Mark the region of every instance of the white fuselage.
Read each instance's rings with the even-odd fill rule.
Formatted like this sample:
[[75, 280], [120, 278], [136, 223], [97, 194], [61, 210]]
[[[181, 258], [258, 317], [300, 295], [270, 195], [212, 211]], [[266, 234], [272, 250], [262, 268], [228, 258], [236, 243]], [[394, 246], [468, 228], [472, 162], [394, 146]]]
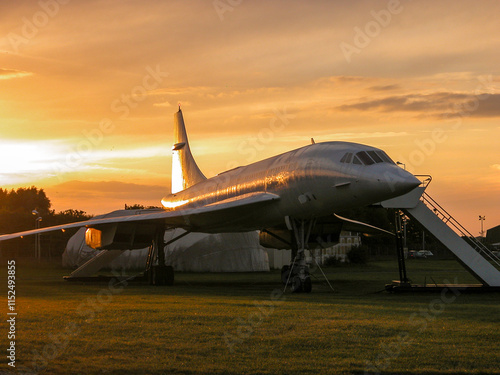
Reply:
[[[419, 185], [420, 181], [411, 174], [397, 166], [383, 151], [366, 145], [344, 142], [324, 142], [304, 147], [245, 166], [229, 170], [177, 193], [163, 198], [162, 203], [166, 208], [174, 210], [198, 207], [222, 201], [248, 193], [263, 192], [275, 194], [281, 197], [271, 207], [267, 207], [261, 211], [256, 209], [250, 217], [245, 217], [244, 229], [240, 223], [226, 223], [235, 226], [234, 230], [243, 230], [260, 229], [281, 224], [285, 216], [308, 219], [322, 217], [347, 209], [369, 205], [404, 194]], [[372, 153], [368, 158], [363, 152]]]

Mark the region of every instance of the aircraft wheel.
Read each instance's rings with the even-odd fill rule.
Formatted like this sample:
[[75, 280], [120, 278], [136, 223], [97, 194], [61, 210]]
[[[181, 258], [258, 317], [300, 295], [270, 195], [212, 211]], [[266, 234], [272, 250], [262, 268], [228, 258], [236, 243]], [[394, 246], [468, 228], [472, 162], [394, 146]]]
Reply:
[[164, 277], [165, 279], [165, 285], [173, 285], [174, 283], [174, 270], [172, 266], [166, 266], [165, 269]]
[[303, 286], [303, 291], [306, 293], [310, 293], [312, 290], [312, 282], [310, 277], [309, 274], [305, 280], [304, 279]]
[[165, 267], [163, 267], [159, 265], [155, 266], [154, 267], [154, 285], [160, 286], [161, 285], [165, 285]]
[[162, 285], [174, 285], [174, 271], [172, 266], [164, 266], [156, 265], [151, 268], [149, 275], [149, 280], [151, 285], [161, 286]]
[[299, 293], [303, 291], [303, 285], [302, 281], [299, 276], [294, 276], [296, 277], [293, 277], [291, 289], [292, 293]]
[[290, 266], [288, 265], [284, 265], [281, 270], [281, 280], [283, 285], [287, 285], [285, 284], [287, 283], [290, 271]]

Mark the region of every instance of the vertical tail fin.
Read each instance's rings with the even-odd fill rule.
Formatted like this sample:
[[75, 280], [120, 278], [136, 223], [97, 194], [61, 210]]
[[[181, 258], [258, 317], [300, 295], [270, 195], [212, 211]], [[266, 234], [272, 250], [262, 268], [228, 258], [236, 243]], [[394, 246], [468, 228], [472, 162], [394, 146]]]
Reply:
[[174, 114], [174, 144], [172, 148], [172, 184], [171, 186], [172, 194], [176, 193], [205, 180], [206, 178], [201, 171], [195, 161], [190, 149], [187, 135], [182, 113], [180, 107], [178, 112]]

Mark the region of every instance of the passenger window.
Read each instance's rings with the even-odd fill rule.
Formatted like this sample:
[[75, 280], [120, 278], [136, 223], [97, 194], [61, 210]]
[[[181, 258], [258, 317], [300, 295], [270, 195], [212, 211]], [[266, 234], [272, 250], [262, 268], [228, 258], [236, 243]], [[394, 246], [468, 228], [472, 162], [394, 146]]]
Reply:
[[367, 152], [376, 163], [382, 163], [383, 161], [381, 157], [374, 151], [369, 151]]
[[367, 165], [371, 165], [375, 163], [371, 158], [366, 152], [362, 151], [363, 152], [359, 152], [356, 154], [363, 163]]

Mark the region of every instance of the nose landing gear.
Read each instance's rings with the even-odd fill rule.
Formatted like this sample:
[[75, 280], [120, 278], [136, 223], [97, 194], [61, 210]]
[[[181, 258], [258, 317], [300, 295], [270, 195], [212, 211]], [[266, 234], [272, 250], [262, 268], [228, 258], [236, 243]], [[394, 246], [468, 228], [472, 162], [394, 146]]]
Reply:
[[287, 218], [287, 225], [292, 232], [292, 258], [293, 260], [291, 266], [283, 266], [281, 273], [281, 278], [284, 285], [284, 292], [289, 285], [293, 293], [302, 293], [300, 292], [310, 293], [312, 289], [312, 284], [308, 266], [306, 262], [305, 251], [315, 220], [306, 220], [302, 219], [298, 220], [291, 218]]

